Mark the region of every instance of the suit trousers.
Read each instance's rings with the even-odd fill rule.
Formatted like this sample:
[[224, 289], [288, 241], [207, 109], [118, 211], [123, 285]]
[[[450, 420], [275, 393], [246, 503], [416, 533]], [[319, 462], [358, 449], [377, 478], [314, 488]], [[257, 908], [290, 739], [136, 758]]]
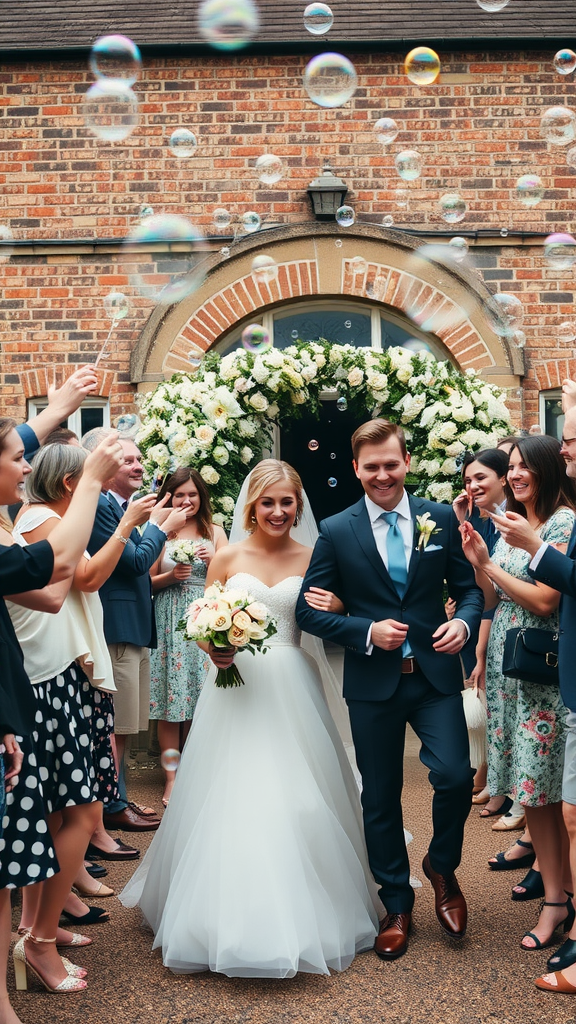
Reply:
[[411, 725], [421, 742], [420, 760], [429, 770], [429, 780], [434, 790], [432, 809], [433, 837], [428, 851], [433, 869], [443, 875], [449, 875], [457, 868], [461, 858], [464, 826], [471, 807], [473, 772], [470, 765], [469, 746], [461, 693], [441, 694], [420, 671], [402, 676], [398, 688], [392, 697], [384, 701], [348, 701], [351, 724], [357, 760], [363, 783], [362, 801], [366, 842], [371, 870], [380, 888], [379, 895], [389, 913], [411, 912], [415, 895], [410, 885], [410, 868], [404, 836], [402, 807], [403, 767], [406, 724]]

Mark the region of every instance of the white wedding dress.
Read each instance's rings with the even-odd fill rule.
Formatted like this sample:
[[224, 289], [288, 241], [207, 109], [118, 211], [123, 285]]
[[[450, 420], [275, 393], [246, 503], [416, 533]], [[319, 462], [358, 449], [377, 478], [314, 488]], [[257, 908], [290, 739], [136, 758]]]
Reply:
[[319, 973], [346, 969], [358, 952], [372, 948], [378, 925], [376, 887], [370, 874], [363, 836], [358, 790], [347, 756], [325, 702], [315, 661], [300, 648], [300, 636], [293, 613], [303, 578], [291, 576], [270, 588], [248, 573], [236, 573], [227, 584], [249, 589], [255, 599], [264, 602], [277, 620], [277, 631], [264, 654], [239, 653], [235, 660], [246, 685], [222, 690], [214, 685], [215, 671], [211, 672], [202, 690], [166, 814], [147, 854], [120, 897], [125, 906], [139, 906], [154, 932], [154, 947], [162, 947], [163, 963], [176, 973], [210, 970], [234, 977], [292, 977], [298, 972]]

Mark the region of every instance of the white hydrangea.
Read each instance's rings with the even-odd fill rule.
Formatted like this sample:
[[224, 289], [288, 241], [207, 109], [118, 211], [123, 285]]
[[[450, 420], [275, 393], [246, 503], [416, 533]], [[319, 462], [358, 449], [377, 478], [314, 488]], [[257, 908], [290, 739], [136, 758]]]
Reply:
[[284, 355], [281, 350], [272, 348], [263, 357], [266, 365], [272, 368], [281, 368], [284, 363]]
[[257, 422], [251, 417], [240, 419], [237, 425], [238, 433], [243, 437], [254, 437], [257, 431]]
[[276, 371], [270, 375], [267, 384], [268, 388], [273, 392], [277, 392], [281, 382], [281, 376], [282, 376], [280, 371]]
[[265, 412], [268, 407], [268, 401], [262, 393], [258, 391], [251, 395], [248, 401], [250, 405], [254, 408], [256, 412]]
[[257, 383], [262, 384], [266, 382], [270, 376], [270, 370], [264, 363], [261, 358], [257, 357], [251, 372], [253, 377]]
[[213, 451], [212, 456], [218, 465], [226, 465], [229, 461], [230, 456], [227, 448], [223, 445], [217, 445]]
[[476, 416], [475, 418], [477, 423], [484, 427], [489, 427], [491, 421], [487, 412], [481, 408], [476, 411]]
[[212, 517], [212, 523], [218, 526], [224, 527], [226, 520], [224, 516], [220, 513], [214, 513]]
[[467, 448], [476, 449], [489, 446], [486, 443], [488, 435], [483, 431], [473, 428], [471, 428], [462, 434], [460, 439]]
[[317, 376], [318, 369], [315, 364], [310, 364], [303, 367], [301, 373], [302, 378], [307, 384]]
[[458, 467], [455, 459], [451, 458], [445, 459], [440, 468], [441, 475], [446, 476], [452, 476], [458, 473]]
[[241, 461], [245, 464], [249, 464], [253, 457], [253, 450], [248, 446], [244, 446], [240, 452], [240, 457]]
[[433, 477], [439, 474], [441, 464], [439, 460], [435, 459], [422, 459], [419, 463], [418, 472], [422, 475]]
[[464, 444], [460, 440], [456, 440], [446, 447], [445, 451], [447, 456], [454, 458], [458, 456], [463, 453], [466, 449]]
[[212, 486], [217, 484], [220, 478], [220, 474], [210, 465], [204, 465], [200, 470], [200, 474], [203, 479], [207, 484]]
[[443, 418], [448, 416], [450, 412], [448, 405], [445, 402], [437, 401], [425, 407], [419, 424], [422, 428], [427, 428], [432, 421], [437, 418]]
[[503, 401], [492, 394], [490, 394], [487, 403], [487, 412], [490, 423], [496, 420], [502, 420], [506, 423], [510, 423], [510, 413]]
[[433, 500], [440, 502], [452, 503], [453, 498], [453, 490], [452, 485], [448, 482], [434, 482], [429, 485], [427, 489], [428, 496]]
[[229, 513], [234, 512], [235, 503], [233, 498], [227, 495], [219, 498], [219, 503], [224, 512]]
[[411, 422], [424, 408], [426, 404], [426, 395], [422, 393], [415, 395], [406, 395], [395, 404], [394, 409], [402, 412], [401, 420], [402, 424]]
[[146, 454], [146, 458], [162, 469], [167, 468], [170, 460], [170, 453], [168, 447], [163, 444], [157, 444], [148, 449]]
[[243, 377], [240, 377], [235, 380], [234, 387], [235, 391], [239, 393], [244, 393], [248, 391], [251, 385], [247, 379]]
[[472, 402], [465, 395], [460, 395], [450, 399], [450, 413], [455, 422], [462, 423], [468, 422], [474, 418], [475, 410]]

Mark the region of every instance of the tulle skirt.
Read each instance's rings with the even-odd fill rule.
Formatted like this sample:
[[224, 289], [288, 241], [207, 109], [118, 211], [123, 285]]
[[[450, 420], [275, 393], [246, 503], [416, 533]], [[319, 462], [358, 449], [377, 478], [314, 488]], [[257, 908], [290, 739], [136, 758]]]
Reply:
[[324, 701], [315, 661], [298, 648], [276, 644], [264, 655], [239, 654], [236, 661], [246, 685], [231, 689], [217, 689], [211, 672], [201, 694], [168, 809], [147, 855], [120, 897], [125, 906], [139, 905], [155, 934], [154, 947], [162, 947], [163, 963], [177, 973], [211, 970], [235, 977], [290, 977], [299, 972], [326, 973], [347, 968], [357, 952], [372, 948], [377, 930], [377, 896], [368, 866], [362, 828], [358, 791], [347, 756]]

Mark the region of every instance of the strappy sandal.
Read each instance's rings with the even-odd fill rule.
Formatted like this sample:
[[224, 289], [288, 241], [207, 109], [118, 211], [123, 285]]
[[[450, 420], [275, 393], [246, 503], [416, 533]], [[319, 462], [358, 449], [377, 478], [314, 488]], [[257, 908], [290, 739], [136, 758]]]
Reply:
[[[488, 861], [489, 869], [495, 871], [503, 871], [531, 867], [535, 860], [536, 856], [532, 843], [519, 839], [509, 850], [497, 853], [494, 858]], [[511, 860], [506, 858], [506, 853], [515, 846], [515, 844], [530, 851], [521, 857]]]
[[556, 980], [556, 985], [547, 981], [545, 976], [536, 979], [535, 984], [538, 989], [546, 991], [568, 994], [576, 994], [576, 987], [569, 982], [559, 970], [552, 975]]
[[[568, 898], [566, 902], [554, 903], [543, 901], [540, 908], [540, 912], [545, 907], [564, 907], [568, 910], [565, 918], [555, 926], [548, 939], [542, 941], [532, 932], [526, 932], [520, 943], [520, 947], [525, 951], [533, 951], [548, 948], [554, 944], [554, 933], [561, 928], [565, 933], [570, 930], [574, 922], [576, 916], [576, 912], [570, 898]], [[534, 946], [528, 946], [524, 945], [524, 939], [530, 938], [535, 942]]]
[[513, 803], [512, 799], [507, 795], [500, 806], [495, 810], [489, 810], [485, 807], [479, 812], [479, 816], [482, 818], [501, 817], [507, 813]]

